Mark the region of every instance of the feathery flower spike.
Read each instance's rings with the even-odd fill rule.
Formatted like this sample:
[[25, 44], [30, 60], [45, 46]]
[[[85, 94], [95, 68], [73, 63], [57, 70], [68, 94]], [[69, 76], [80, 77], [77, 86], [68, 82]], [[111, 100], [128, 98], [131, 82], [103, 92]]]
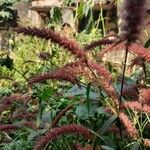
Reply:
[[85, 45], [84, 48], [85, 50], [89, 50], [94, 48], [98, 46], [104, 45], [108, 45], [113, 43], [116, 42], [116, 37], [111, 38], [113, 37], [107, 37], [109, 38], [105, 38], [95, 41], [94, 41], [88, 45]]
[[76, 42], [72, 40], [70, 40], [66, 37], [61, 37], [59, 33], [55, 33], [53, 30], [49, 29], [48, 30], [44, 29], [33, 28], [27, 27], [29, 28], [24, 27], [20, 27], [13, 30], [17, 32], [18, 33], [23, 33], [25, 35], [38, 36], [36, 37], [42, 38], [48, 40], [50, 39], [52, 42], [58, 44], [64, 48], [68, 50], [78, 57], [79, 58], [83, 58], [83, 60], [85, 56], [84, 51], [84, 50], [80, 48]]
[[69, 69], [68, 71], [60, 69], [58, 70], [57, 70], [53, 72], [51, 72], [40, 74], [30, 78], [28, 82], [30, 85], [34, 83], [40, 82], [50, 79], [55, 79], [68, 81], [74, 84], [77, 84], [78, 86], [79, 83], [75, 76], [74, 76], [73, 72], [69, 72]]
[[150, 148], [150, 139], [144, 139], [143, 142], [145, 146]]
[[120, 112], [119, 114], [119, 118], [123, 124], [128, 133], [130, 137], [134, 139], [138, 137], [138, 132], [134, 125], [129, 119], [127, 115], [123, 112]]
[[146, 113], [150, 114], [150, 106], [149, 106], [145, 104], [142, 105], [142, 104], [136, 101], [132, 102], [126, 102], [121, 105], [121, 109], [128, 108], [138, 111], [143, 111], [141, 112]]
[[85, 139], [90, 140], [88, 139], [92, 139], [92, 135], [88, 129], [80, 125], [70, 124], [72, 125], [65, 125], [61, 127], [57, 128], [55, 128], [52, 130], [47, 132], [45, 136], [42, 137], [38, 140], [37, 141], [34, 147], [34, 150], [40, 150], [48, 143], [53, 140], [55, 140], [62, 135], [67, 134], [73, 134], [82, 135]]
[[143, 21], [144, 16], [146, 12], [146, 10], [145, 6], [146, 0], [124, 0], [122, 5], [122, 9], [119, 15], [119, 16], [122, 21], [120, 25], [120, 35], [119, 35], [122, 41], [127, 41], [127, 43], [136, 42], [137, 38], [138, 39], [141, 29]]
[[117, 108], [119, 103], [118, 99], [118, 95], [113, 85], [114, 84], [112, 84], [107, 81], [101, 80], [100, 83], [102, 87], [108, 96], [110, 96], [112, 100], [112, 103], [113, 101]]
[[[142, 59], [146, 60], [144, 61], [150, 62], [150, 49], [146, 48], [145, 49], [142, 45], [135, 43], [131, 43], [128, 47], [129, 52], [133, 52], [134, 53]], [[98, 54], [99, 57], [103, 57], [103, 55], [109, 52], [114, 51], [118, 51], [125, 50], [126, 46], [124, 42], [122, 42], [116, 45], [113, 44], [108, 46], [100, 52]]]
[[12, 124], [4, 124], [6, 125], [3, 124], [1, 125], [0, 126], [0, 131], [8, 132], [11, 131], [19, 129], [17, 128], [19, 127]]
[[7, 108], [11, 107], [13, 103], [21, 100], [22, 101], [26, 103], [30, 100], [31, 97], [28, 95], [17, 94], [13, 94], [11, 95], [6, 97], [2, 99], [2, 101], [0, 105], [0, 113], [7, 109]]
[[150, 88], [146, 89], [143, 89], [140, 94], [140, 100], [145, 104], [149, 105], [150, 107]]
[[101, 76], [102, 76], [110, 82], [112, 81], [112, 76], [110, 72], [106, 69], [107, 68], [103, 66], [94, 62], [88, 61], [88, 64], [90, 68], [91, 66], [92, 70], [96, 70], [98, 75]]

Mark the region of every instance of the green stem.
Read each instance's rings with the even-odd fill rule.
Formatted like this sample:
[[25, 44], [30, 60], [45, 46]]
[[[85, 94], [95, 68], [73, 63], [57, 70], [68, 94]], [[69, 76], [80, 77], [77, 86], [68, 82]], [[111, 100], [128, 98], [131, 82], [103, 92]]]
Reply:
[[[100, 15], [102, 23], [102, 27], [103, 35], [104, 37], [106, 35], [105, 26], [103, 14], [103, 8], [101, 7], [100, 11]], [[102, 2], [100, 0], [100, 4], [102, 7]]]

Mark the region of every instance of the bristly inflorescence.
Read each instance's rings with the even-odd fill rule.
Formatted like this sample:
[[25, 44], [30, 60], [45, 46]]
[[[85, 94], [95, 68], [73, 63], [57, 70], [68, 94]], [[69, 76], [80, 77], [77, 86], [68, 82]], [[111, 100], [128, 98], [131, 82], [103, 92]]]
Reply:
[[119, 114], [119, 118], [123, 124], [128, 133], [131, 138], [136, 139], [138, 136], [138, 131], [135, 127], [133, 123], [132, 121], [131, 123], [131, 121], [128, 117], [124, 112], [120, 112]]
[[15, 102], [17, 102], [22, 101], [25, 105], [31, 98], [32, 97], [28, 95], [24, 95], [17, 93], [19, 94], [13, 94], [2, 99], [2, 102], [0, 104], [0, 113], [12, 106]]
[[36, 37], [42, 38], [47, 40], [51, 40], [54, 43], [58, 44], [64, 48], [68, 50], [79, 58], [83, 58], [83, 60], [85, 56], [84, 51], [83, 49], [79, 47], [79, 46], [76, 42], [65, 37], [63, 37], [59, 34], [54, 32], [53, 30], [49, 29], [43, 29], [33, 28], [27, 27], [29, 28], [24, 27], [20, 27], [20, 28], [13, 29], [18, 33], [23, 33], [25, 35], [38, 36]]
[[142, 89], [141, 93], [140, 94], [140, 100], [143, 104], [147, 104], [150, 108], [150, 88], [146, 88], [148, 89]]
[[34, 83], [37, 83], [38, 81], [38, 83], [46, 80], [53, 79], [68, 81], [74, 84], [80, 85], [79, 84], [79, 80], [78, 82], [77, 76], [82, 74], [83, 72], [83, 66], [82, 62], [78, 61], [75, 61], [75, 62], [67, 64], [61, 68], [54, 71], [52, 71], [45, 73], [37, 75], [34, 75], [36, 76], [30, 78], [28, 82], [30, 85]]
[[123, 103], [123, 106], [122, 104], [121, 109], [127, 108], [141, 112], [145, 113], [150, 114], [150, 106], [146, 105], [148, 104], [143, 104], [143, 105], [140, 103], [136, 101], [133, 102], [132, 100], [131, 102], [127, 102]]
[[18, 129], [18, 126], [11, 124], [1, 124], [0, 127], [0, 131], [9, 132], [9, 131], [13, 131]]
[[102, 76], [103, 77], [109, 81], [111, 82], [112, 80], [112, 76], [110, 72], [106, 69], [107, 68], [103, 66], [99, 64], [98, 64], [95, 62], [89, 61], [88, 64], [90, 68], [91, 66], [92, 70], [95, 70], [97, 72], [98, 76]]
[[[128, 51], [135, 54], [142, 59], [143, 59], [147, 62], [150, 62], [150, 50], [148, 48], [144, 48], [142, 45], [135, 43], [133, 43], [128, 46]], [[114, 51], [118, 51], [125, 50], [126, 46], [124, 42], [120, 42], [122, 43], [116, 44], [118, 45], [112, 44], [108, 46], [100, 52], [98, 54], [99, 57], [103, 57], [103, 55], [109, 52]]]
[[143, 142], [145, 146], [150, 148], [150, 140], [148, 139], [144, 139]]
[[22, 112], [18, 114], [13, 115], [12, 118], [15, 119], [21, 119], [32, 120], [36, 118], [36, 113], [38, 112], [24, 112], [26, 111]]
[[72, 125], [65, 125], [61, 127], [57, 128], [55, 128], [52, 130], [46, 133], [46, 135], [42, 137], [38, 140], [37, 141], [35, 145], [34, 150], [41, 150], [45, 145], [51, 141], [55, 140], [61, 136], [61, 135], [68, 134], [75, 134], [83, 136], [84, 138], [88, 140], [91, 139], [92, 139], [92, 133], [89, 131], [90, 130], [80, 125], [70, 124]]
[[113, 43], [117, 41], [116, 37], [108, 37], [103, 39], [102, 39], [95, 41], [94, 41], [87, 45], [85, 45], [84, 49], [86, 50], [90, 50], [98, 46], [104, 45], [108, 45]]
[[[116, 107], [111, 109], [111, 114], [117, 114], [120, 122], [121, 122], [131, 138], [136, 139], [138, 138], [138, 130], [135, 125], [130, 119], [122, 110], [127, 108], [130, 110], [150, 114], [149, 97], [146, 93], [147, 91], [141, 93], [141, 97], [143, 97], [142, 103], [135, 101], [120, 103], [122, 96], [127, 96], [127, 94], [133, 94], [138, 98], [139, 94], [136, 90], [137, 86], [126, 87], [127, 89], [123, 88], [124, 82], [124, 76], [122, 79], [121, 91], [120, 98], [117, 92], [112, 83], [113, 80], [110, 72], [103, 66], [89, 59], [87, 59], [86, 50], [94, 48], [100, 45], [104, 45], [108, 44], [110, 45], [100, 52], [101, 56], [108, 52], [115, 50], [126, 50], [126, 53], [124, 65], [123, 76], [125, 75], [127, 55], [129, 51], [135, 54], [145, 61], [150, 62], [150, 53], [148, 48], [144, 48], [142, 45], [135, 43], [138, 39], [141, 29], [142, 22], [145, 9], [145, 0], [124, 0], [122, 11], [120, 15], [122, 22], [120, 25], [121, 32], [120, 37], [121, 40], [119, 41], [118, 37], [112, 38], [106, 37], [100, 40], [92, 42], [91, 44], [87, 45], [83, 48], [80, 48], [78, 44], [74, 41], [67, 39], [69, 38], [64, 37], [50, 29], [49, 30], [45, 29], [29, 28], [31, 27], [25, 28], [23, 27], [15, 29], [16, 32], [25, 34], [26, 35], [36, 36], [43, 39], [50, 40], [54, 43], [68, 50], [79, 59], [72, 63], [67, 64], [63, 67], [55, 71], [37, 75], [29, 79], [29, 85], [37, 82], [41, 82], [45, 80], [52, 79], [63, 80], [68, 81], [74, 84], [79, 84], [77, 78], [79, 75], [83, 75], [89, 79], [93, 81], [104, 89], [106, 93], [111, 99], [112, 104]], [[46, 145], [50, 142], [57, 139], [62, 135], [67, 134], [77, 134], [83, 136], [86, 140], [92, 139], [90, 130], [82, 126], [77, 125], [73, 124], [63, 126], [58, 128], [54, 128], [63, 115], [68, 111], [74, 107], [70, 105], [60, 112], [52, 122], [50, 127], [53, 128], [37, 141], [35, 145], [34, 150], [40, 150]], [[32, 120], [32, 116], [34, 119], [34, 115], [30, 114], [24, 114], [24, 118], [29, 121], [25, 122], [22, 126], [26, 126], [34, 129], [38, 129]], [[41, 58], [44, 60], [48, 60], [50, 57], [49, 53], [41, 52], [39, 56]], [[144, 139], [144, 145], [149, 146], [149, 139]], [[119, 131], [121, 134], [121, 123], [120, 125]], [[82, 145], [80, 149], [84, 149]], [[90, 146], [89, 149], [93, 149]], [[85, 147], [86, 150], [89, 148]], [[110, 108], [107, 109], [110, 111]]]
[[141, 29], [143, 20], [145, 13], [145, 4], [146, 0], [124, 0], [122, 5], [122, 9], [119, 15], [119, 16], [121, 20], [120, 29], [121, 31], [120, 36], [121, 40], [126, 41], [129, 43], [134, 42], [138, 39]]
[[72, 72], [69, 72], [69, 70], [65, 70], [59, 69], [61, 70], [57, 70], [53, 72], [50, 72], [37, 75], [29, 79], [29, 82], [28, 82], [30, 85], [34, 83], [40, 82], [51, 79], [63, 80], [71, 82], [71, 83], [79, 85], [79, 83], [75, 75], [74, 76], [74, 72], [70, 70]]

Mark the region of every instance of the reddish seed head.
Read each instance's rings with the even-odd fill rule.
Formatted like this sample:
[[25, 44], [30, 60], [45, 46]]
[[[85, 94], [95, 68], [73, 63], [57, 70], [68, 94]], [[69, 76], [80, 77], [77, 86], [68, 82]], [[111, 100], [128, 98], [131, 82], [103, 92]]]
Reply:
[[85, 50], [89, 50], [94, 48], [98, 46], [110, 44], [114, 43], [116, 40], [116, 38], [115, 37], [111, 39], [111, 38], [108, 37], [108, 38], [101, 39], [96, 41], [94, 41], [90, 44], [85, 46], [84, 48]]
[[121, 107], [121, 109], [128, 108], [133, 109], [131, 110], [135, 110], [141, 112], [150, 114], [150, 106], [146, 104], [142, 104], [137, 101], [132, 101], [134, 102], [130, 101], [132, 102], [125, 102]]
[[[135, 43], [131, 43], [128, 48], [129, 52], [131, 52], [135, 54], [140, 57], [140, 58], [145, 60], [146, 62], [150, 62], [150, 50], [148, 48], [144, 48], [142, 45]], [[118, 45], [112, 44], [108, 46], [99, 53], [98, 52], [99, 57], [101, 57], [105, 54], [112, 51], [118, 51], [125, 50], [126, 48], [126, 46], [124, 42], [120, 42], [122, 43], [116, 44]]]
[[144, 139], [143, 142], [146, 147], [150, 148], [150, 140], [148, 139]]
[[123, 124], [128, 133], [130, 137], [134, 139], [138, 137], [138, 132], [134, 125], [129, 119], [127, 115], [123, 112], [120, 112], [119, 114], [119, 118]]
[[150, 88], [146, 89], [144, 89], [141, 91], [140, 98], [144, 104], [146, 104], [150, 106]]
[[74, 84], [78, 84], [78, 81], [74, 75], [73, 72], [68, 72], [70, 71], [59, 69], [61, 70], [57, 70], [53, 72], [46, 73], [40, 74], [30, 78], [28, 82], [30, 84], [36, 83], [51, 79], [63, 80], [68, 81]]
[[70, 105], [68, 106], [61, 111], [55, 118], [52, 122], [51, 124], [51, 128], [55, 127], [59, 121], [65, 114], [66, 112], [73, 108], [73, 105]]
[[6, 124], [4, 125], [0, 125], [0, 131], [9, 132], [15, 130], [19, 129], [18, 128], [17, 126], [10, 124]]
[[85, 55], [84, 50], [80, 48], [78, 44], [75, 41], [71, 40], [70, 41], [67, 37], [63, 37], [59, 35], [61, 34], [55, 33], [53, 30], [49, 29], [50, 30], [43, 29], [33, 28], [27, 27], [29, 28], [21, 27], [20, 28], [14, 29], [17, 33], [23, 33], [25, 35], [38, 36], [36, 37], [42, 38], [47, 40], [51, 40], [54, 43], [58, 44], [64, 48], [68, 50], [79, 58], [83, 58], [84, 60]]
[[92, 135], [88, 129], [80, 125], [70, 124], [72, 125], [65, 125], [61, 127], [57, 128], [55, 128], [52, 130], [46, 133], [46, 135], [42, 137], [38, 140], [37, 141], [35, 145], [34, 150], [40, 150], [49, 142], [56, 139], [62, 135], [67, 134], [74, 134], [81, 135], [86, 139], [92, 139]]
[[112, 80], [112, 76], [110, 72], [106, 69], [107, 68], [103, 66], [94, 62], [89, 61], [88, 64], [91, 68], [92, 70], [96, 70], [96, 71], [98, 75], [99, 76], [103, 76], [106, 80], [107, 78], [108, 82], [111, 82]]

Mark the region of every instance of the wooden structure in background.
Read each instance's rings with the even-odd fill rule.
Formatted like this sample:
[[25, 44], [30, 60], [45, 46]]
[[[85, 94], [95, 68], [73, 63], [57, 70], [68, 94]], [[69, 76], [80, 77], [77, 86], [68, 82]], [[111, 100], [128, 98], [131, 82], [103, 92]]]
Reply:
[[[40, 26], [40, 21], [41, 23], [41, 27], [43, 24], [44, 17], [40, 14], [44, 14], [47, 15], [47, 12], [49, 12], [51, 8], [56, 7], [60, 8], [62, 11], [62, 23], [66, 23], [70, 25], [71, 27], [75, 27], [72, 25], [76, 23], [74, 22], [73, 18], [73, 14], [76, 12], [74, 12], [75, 10], [76, 4], [75, 2], [73, 6], [64, 6], [62, 0], [32, 0], [31, 2], [30, 11], [31, 9], [31, 16], [32, 16], [35, 16], [35, 12], [36, 13], [36, 17], [33, 17], [38, 19], [37, 20], [39, 21], [32, 21], [32, 23], [36, 26]], [[110, 1], [113, 1], [111, 0], [103, 0], [101, 5], [100, 6], [99, 0], [94, 0], [95, 6], [94, 4], [93, 10], [97, 10], [97, 11], [99, 10], [100, 12], [101, 7], [103, 10], [107, 10], [109, 7]], [[88, 0], [83, 0], [84, 3], [88, 2], [86, 1]], [[35, 19], [32, 19], [32, 17], [31, 18], [31, 20], [33, 20]], [[34, 15], [32, 15], [33, 12]], [[67, 23], [66, 21], [67, 19]]]

